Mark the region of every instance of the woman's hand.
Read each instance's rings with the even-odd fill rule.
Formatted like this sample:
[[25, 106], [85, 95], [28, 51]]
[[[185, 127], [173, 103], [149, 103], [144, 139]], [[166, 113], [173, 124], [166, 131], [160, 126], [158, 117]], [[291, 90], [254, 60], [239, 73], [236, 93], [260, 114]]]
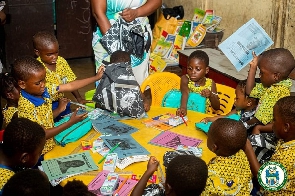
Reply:
[[138, 15], [137, 10], [138, 9], [136, 9], [127, 8], [123, 10], [121, 14], [120, 12], [121, 17], [127, 22], [131, 22], [136, 19]]

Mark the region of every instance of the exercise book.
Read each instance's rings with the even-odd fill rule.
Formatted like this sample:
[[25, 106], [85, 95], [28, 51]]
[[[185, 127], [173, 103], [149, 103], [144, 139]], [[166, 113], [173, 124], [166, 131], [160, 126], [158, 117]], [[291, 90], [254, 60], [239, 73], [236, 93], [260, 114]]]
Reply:
[[202, 141], [202, 140], [186, 136], [182, 135], [170, 131], [167, 131], [163, 132], [158, 135], [149, 142], [151, 144], [160, 146], [174, 149], [176, 150], [178, 146], [182, 145], [185, 146], [190, 146], [194, 147], [199, 146], [199, 145]]

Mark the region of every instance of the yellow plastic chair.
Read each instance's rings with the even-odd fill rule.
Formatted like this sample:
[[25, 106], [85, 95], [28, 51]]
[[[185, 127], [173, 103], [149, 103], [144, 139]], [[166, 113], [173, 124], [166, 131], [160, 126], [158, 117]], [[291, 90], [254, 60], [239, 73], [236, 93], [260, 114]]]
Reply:
[[151, 91], [152, 100], [151, 102], [151, 106], [161, 106], [163, 97], [169, 90], [174, 89], [180, 89], [180, 77], [177, 75], [173, 73], [169, 72], [157, 72], [147, 77], [143, 82], [141, 86], [141, 91], [143, 92], [149, 87]]
[[231, 111], [234, 104], [235, 98], [235, 89], [231, 87], [224, 85], [216, 83], [217, 92], [220, 99], [220, 109], [218, 110], [213, 110], [213, 109], [210, 105], [209, 109], [210, 110], [206, 113], [214, 116], [219, 115], [224, 115], [230, 112]]

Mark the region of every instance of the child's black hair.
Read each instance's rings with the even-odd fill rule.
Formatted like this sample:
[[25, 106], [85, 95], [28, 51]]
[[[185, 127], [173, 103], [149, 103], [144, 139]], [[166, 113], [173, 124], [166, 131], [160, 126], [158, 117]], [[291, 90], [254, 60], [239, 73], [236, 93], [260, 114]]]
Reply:
[[268, 63], [267, 68], [271, 70], [273, 72], [280, 73], [281, 75], [281, 80], [283, 80], [287, 79], [289, 75], [295, 67], [295, 62], [294, 57], [291, 52], [287, 49], [283, 48], [275, 48], [266, 51], [261, 54], [259, 58], [264, 58], [266, 59]]
[[44, 173], [39, 170], [35, 169], [29, 169], [19, 172], [12, 176], [4, 186], [3, 189], [3, 196], [49, 196], [50, 194], [50, 185], [49, 181], [47, 177]]
[[201, 50], [197, 50], [193, 52], [192, 52], [188, 58], [188, 62], [190, 62], [191, 59], [198, 59], [204, 62], [206, 66], [209, 66], [209, 57], [206, 52], [205, 52]]
[[2, 147], [3, 152], [7, 157], [11, 157], [15, 155], [17, 153], [21, 153], [23, 152], [30, 153], [34, 152], [36, 148], [40, 145], [43, 140], [45, 140], [45, 132], [43, 128], [37, 123], [25, 118], [14, 118], [16, 119], [12, 119], [5, 129], [3, 136], [3, 140]]
[[73, 179], [75, 180], [71, 181], [68, 181], [66, 185], [63, 188], [63, 196], [95, 196], [95, 194], [90, 192], [88, 189], [88, 188], [82, 181]]
[[45, 68], [42, 64], [41, 62], [40, 62], [36, 59], [30, 56], [25, 56], [18, 58], [13, 64], [11, 71], [12, 76], [18, 81], [19, 80], [26, 81], [30, 78], [31, 74], [35, 72], [39, 72], [40, 70], [44, 70]]
[[206, 163], [201, 159], [192, 155], [179, 155], [171, 160], [171, 161], [168, 165], [166, 172], [166, 181], [172, 188], [175, 192], [177, 196], [193, 196], [200, 195], [204, 189], [207, 180], [208, 174], [208, 169]]
[[2, 73], [1, 80], [1, 96], [5, 99], [7, 99], [7, 93], [11, 92], [14, 89], [12, 88], [16, 88], [18, 85], [14, 78], [8, 73]]
[[110, 63], [116, 63], [127, 62], [131, 62], [131, 60], [130, 53], [126, 52], [127, 51], [118, 50], [111, 54], [110, 59]]
[[209, 127], [208, 137], [212, 137], [212, 140], [217, 143], [220, 152], [229, 156], [233, 155], [243, 148], [246, 143], [247, 137], [247, 132], [245, 127], [241, 121], [238, 121], [227, 118], [219, 118], [211, 124], [210, 129]]
[[278, 110], [280, 114], [280, 116], [285, 122], [290, 123], [294, 125], [295, 125], [295, 96], [289, 96], [279, 99], [276, 103], [277, 108], [278, 106]]
[[249, 101], [250, 99], [252, 103], [256, 105], [258, 104], [259, 100], [259, 99], [251, 97], [248, 97], [250, 96], [246, 94], [246, 86], [247, 80], [241, 80], [237, 85], [237, 87], [245, 96]]
[[45, 46], [45, 47], [53, 43], [58, 43], [58, 41], [54, 34], [48, 31], [40, 31], [36, 33], [33, 37], [33, 45], [34, 49], [40, 50], [41, 49]]

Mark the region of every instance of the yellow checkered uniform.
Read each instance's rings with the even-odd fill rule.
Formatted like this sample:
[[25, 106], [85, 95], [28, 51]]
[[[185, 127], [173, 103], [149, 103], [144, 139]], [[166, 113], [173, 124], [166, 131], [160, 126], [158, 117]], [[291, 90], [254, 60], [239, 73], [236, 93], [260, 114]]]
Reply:
[[7, 168], [0, 167], [0, 192], [3, 188], [3, 187], [7, 182], [15, 173], [11, 170]]
[[18, 108], [14, 107], [7, 107], [7, 105], [4, 109], [3, 107], [3, 111], [2, 111], [5, 124], [7, 125], [12, 119], [15, 113], [18, 112]]

